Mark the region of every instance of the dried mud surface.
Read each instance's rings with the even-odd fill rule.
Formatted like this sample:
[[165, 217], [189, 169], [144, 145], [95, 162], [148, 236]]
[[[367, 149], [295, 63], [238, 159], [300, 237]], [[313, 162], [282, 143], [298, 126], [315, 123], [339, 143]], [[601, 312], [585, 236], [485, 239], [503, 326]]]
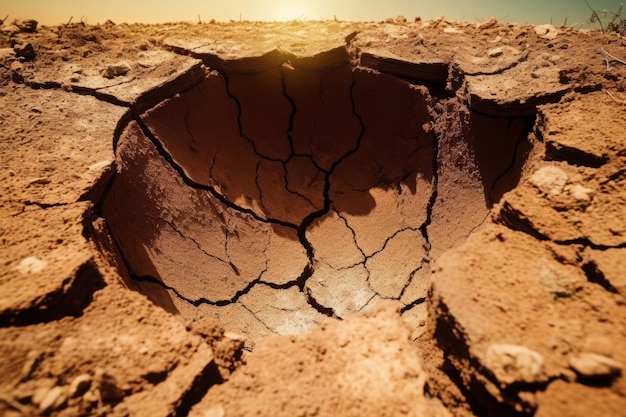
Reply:
[[8, 416], [248, 416], [412, 415], [417, 416], [621, 416], [626, 406], [626, 277], [626, 64], [626, 41], [616, 35], [545, 26], [503, 25], [492, 19], [481, 24], [397, 19], [381, 22], [189, 23], [40, 27], [28, 22], [0, 25], [0, 239], [0, 414]]

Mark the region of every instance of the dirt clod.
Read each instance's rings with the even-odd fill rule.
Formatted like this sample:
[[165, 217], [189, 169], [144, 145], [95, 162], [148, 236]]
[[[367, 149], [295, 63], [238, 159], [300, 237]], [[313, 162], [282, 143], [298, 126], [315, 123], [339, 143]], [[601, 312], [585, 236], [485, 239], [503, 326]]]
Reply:
[[20, 57], [24, 59], [24, 61], [30, 61], [36, 58], [36, 53], [32, 45], [33, 44], [28, 43], [24, 45], [17, 45], [13, 47], [14, 50], [17, 57]]
[[38, 23], [36, 20], [32, 19], [27, 19], [23, 20], [17, 20], [12, 23], [19, 28], [22, 32], [28, 33], [32, 33], [36, 32]]

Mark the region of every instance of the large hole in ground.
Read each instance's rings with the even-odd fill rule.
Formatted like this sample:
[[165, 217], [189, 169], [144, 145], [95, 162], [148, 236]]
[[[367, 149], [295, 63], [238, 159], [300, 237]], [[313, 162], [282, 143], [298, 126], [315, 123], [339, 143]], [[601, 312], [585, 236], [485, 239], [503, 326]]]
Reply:
[[319, 71], [296, 69], [287, 64], [257, 74], [222, 74], [211, 71], [202, 83], [159, 104], [128, 124], [117, 145], [117, 173], [102, 207], [111, 232], [132, 278], [132, 285], [167, 310], [189, 318], [216, 317], [227, 329], [243, 333], [252, 341], [269, 334], [302, 333], [330, 317], [342, 318], [384, 299], [399, 300], [404, 316], [418, 335], [423, 324], [428, 285], [434, 263], [443, 252], [460, 243], [485, 220], [492, 204], [507, 190], [516, 185], [527, 145], [527, 133], [532, 120], [488, 117], [471, 111], [460, 97], [446, 95], [443, 87], [419, 85], [392, 76], [350, 65]]

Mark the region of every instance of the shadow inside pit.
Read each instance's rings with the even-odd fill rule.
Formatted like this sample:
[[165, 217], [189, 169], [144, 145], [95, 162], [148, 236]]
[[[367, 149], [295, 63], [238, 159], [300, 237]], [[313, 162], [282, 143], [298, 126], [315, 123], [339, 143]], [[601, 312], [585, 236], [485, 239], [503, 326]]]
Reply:
[[504, 193], [516, 187], [521, 177], [522, 169], [532, 147], [527, 138], [535, 123], [534, 117], [526, 118], [497, 118], [485, 116], [475, 112], [471, 112], [468, 138], [475, 152], [476, 160], [476, 165], [479, 170], [483, 186], [486, 203], [490, 208], [501, 199]]

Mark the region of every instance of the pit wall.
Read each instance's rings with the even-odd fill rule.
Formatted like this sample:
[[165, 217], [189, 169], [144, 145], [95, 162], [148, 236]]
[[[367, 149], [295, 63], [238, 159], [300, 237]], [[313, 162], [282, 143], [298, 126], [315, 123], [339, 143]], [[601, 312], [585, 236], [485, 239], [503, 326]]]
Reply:
[[156, 105], [128, 124], [116, 147], [118, 172], [103, 205], [103, 213], [133, 279], [132, 285], [167, 310], [191, 318], [213, 316], [230, 329], [245, 334], [253, 341], [268, 334], [303, 333], [331, 317], [343, 318], [386, 298], [398, 301], [417, 338], [424, 324], [426, 300], [433, 260], [462, 241], [485, 220], [492, 204], [517, 182], [527, 146], [526, 129], [532, 119], [488, 117], [467, 109], [463, 97], [446, 97], [442, 88], [416, 84], [366, 68], [348, 65], [316, 70], [296, 69], [287, 63], [254, 74], [208, 72], [203, 82]]

